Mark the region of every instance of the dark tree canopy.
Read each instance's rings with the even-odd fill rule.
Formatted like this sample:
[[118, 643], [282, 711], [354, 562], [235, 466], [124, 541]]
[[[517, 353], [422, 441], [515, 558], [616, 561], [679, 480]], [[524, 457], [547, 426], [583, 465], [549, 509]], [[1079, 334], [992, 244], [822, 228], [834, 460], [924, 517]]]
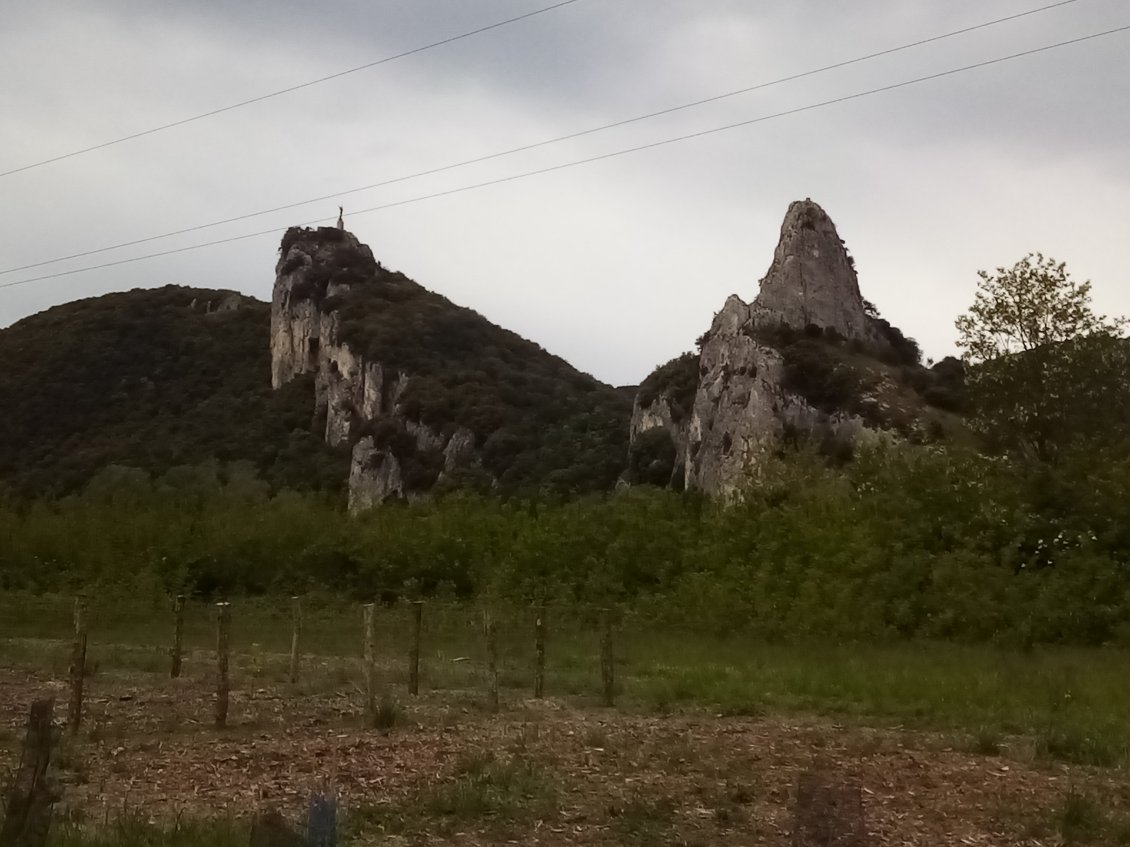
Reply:
[[276, 392], [270, 386], [269, 305], [225, 291], [167, 286], [102, 296], [61, 305], [0, 330], [0, 409], [0, 480], [18, 492], [41, 495], [70, 493], [107, 465], [125, 465], [161, 472], [178, 465], [195, 465], [208, 460], [248, 462], [274, 486], [341, 493], [349, 458], [333, 452], [310, 432], [312, 386], [301, 381]]
[[1010, 268], [998, 268], [995, 273], [979, 272], [980, 281], [973, 305], [957, 321], [959, 345], [970, 368], [967, 379], [976, 423], [992, 446], [1045, 462], [1053, 461], [1066, 449], [1127, 438], [1127, 417], [1130, 413], [1130, 344], [1120, 336], [1124, 321], [1095, 314], [1091, 306], [1090, 283], [1073, 281], [1063, 263], [1037, 253], [1026, 256]]

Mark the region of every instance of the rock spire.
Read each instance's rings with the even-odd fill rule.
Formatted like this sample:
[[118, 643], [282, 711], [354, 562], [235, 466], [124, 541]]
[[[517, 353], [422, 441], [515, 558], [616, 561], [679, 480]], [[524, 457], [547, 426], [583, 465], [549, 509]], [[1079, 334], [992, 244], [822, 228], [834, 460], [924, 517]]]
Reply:
[[771, 265], [760, 283], [760, 291], [752, 305], [754, 322], [759, 326], [785, 325], [797, 329], [813, 325], [834, 330], [847, 339], [875, 341], [875, 333], [865, 313], [853, 261], [829, 216], [817, 203], [808, 199], [791, 203], [782, 224], [780, 236]]

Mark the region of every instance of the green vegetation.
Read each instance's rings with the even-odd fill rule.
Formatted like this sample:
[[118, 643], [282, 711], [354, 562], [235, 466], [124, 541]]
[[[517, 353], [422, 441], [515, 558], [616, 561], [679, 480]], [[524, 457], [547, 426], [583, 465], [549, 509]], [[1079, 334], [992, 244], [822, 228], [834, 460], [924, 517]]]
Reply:
[[54, 822], [49, 833], [47, 847], [246, 847], [251, 827], [246, 822], [225, 818], [203, 819], [177, 819], [172, 825], [149, 821], [149, 815], [127, 809], [117, 813], [108, 821], [99, 821], [97, 825], [87, 825], [84, 821], [66, 820]]
[[[386, 371], [407, 373], [410, 379], [399, 405], [405, 417], [449, 433], [460, 425], [474, 432], [485, 467], [504, 491], [545, 489], [561, 493], [576, 493], [610, 489], [626, 464], [631, 401], [623, 393], [579, 371], [541, 347], [420, 286], [402, 273], [386, 270], [366, 252], [338, 245], [326, 263], [316, 265], [303, 281], [303, 292], [339, 312], [341, 339], [371, 362], [379, 362]], [[442, 456], [418, 453], [414, 437], [405, 437], [402, 424], [388, 422], [376, 435], [406, 467], [406, 480], [416, 489], [429, 489], [442, 466]], [[282, 248], [306, 240], [311, 250], [342, 240], [338, 230], [323, 228], [315, 230], [290, 229]], [[325, 297], [329, 284], [349, 283], [348, 292]]]
[[1074, 787], [1069, 787], [1057, 801], [1053, 810], [1028, 826], [1029, 833], [1036, 837], [1058, 837], [1065, 844], [1114, 844], [1121, 845], [1130, 844], [1130, 820], [1123, 814], [1110, 811], [1106, 805], [1091, 794]]
[[672, 485], [677, 490], [681, 487], [683, 466], [677, 463], [677, 450], [670, 431], [665, 427], [654, 427], [641, 433], [633, 440], [630, 449], [627, 479], [632, 485], [644, 484], [660, 486]]
[[[920, 365], [917, 345], [907, 340], [901, 354], [890, 353], [895, 347], [877, 351], [858, 343], [846, 343], [838, 333], [810, 325], [804, 332], [782, 327], [759, 333], [759, 339], [781, 352], [784, 368], [782, 385], [826, 413], [846, 412], [860, 416], [870, 427], [894, 431], [914, 442], [961, 442], [967, 439], [964, 423], [954, 414], [964, 408], [964, 369], [959, 361], [951, 358], [929, 368]], [[892, 327], [889, 333], [893, 345], [903, 336]]]
[[199, 597], [319, 588], [358, 597], [410, 594], [470, 597], [488, 593], [517, 600], [547, 596], [557, 602], [619, 602], [656, 618], [721, 632], [740, 631], [763, 638], [788, 639], [801, 635], [856, 639], [919, 637], [1014, 643], [1109, 643], [1130, 636], [1130, 450], [1081, 451], [1050, 469], [960, 452], [910, 448], [865, 451], [838, 471], [803, 452], [767, 464], [741, 504], [726, 505], [646, 487], [563, 502], [490, 498], [463, 493], [350, 517], [333, 504], [288, 490], [274, 494], [243, 469], [206, 467], [152, 478], [139, 471], [112, 467], [93, 479], [81, 494], [53, 502], [0, 502], [0, 587], [46, 592], [92, 587], [153, 596], [184, 589]]
[[991, 448], [1042, 463], [1056, 463], [1064, 453], [1101, 447], [1130, 437], [1130, 386], [1125, 378], [1130, 366], [1130, 344], [1119, 335], [1127, 322], [1094, 314], [1090, 304], [1090, 283], [1075, 283], [1063, 263], [1031, 253], [1011, 268], [998, 268], [994, 275], [983, 271], [974, 304], [957, 322], [959, 344], [971, 366], [969, 376], [975, 422]]
[[641, 383], [637, 396], [637, 402], [642, 409], [648, 407], [660, 396], [666, 397], [669, 405], [672, 421], [678, 423], [691, 414], [700, 377], [699, 370], [700, 357], [696, 354], [687, 352], [657, 368]]
[[873, 303], [863, 300], [864, 312], [874, 332], [882, 339], [883, 343], [878, 350], [873, 351], [879, 358], [889, 364], [912, 368], [918, 367], [921, 363], [921, 349], [914, 339], [906, 337], [901, 330], [882, 317]]
[[622, 844], [645, 846], [664, 842], [673, 826], [676, 808], [670, 797], [654, 797], [641, 793], [641, 795], [633, 797], [621, 807], [613, 806], [609, 811], [614, 820], [613, 829]]
[[[663, 716], [688, 711], [730, 716], [823, 715], [851, 724], [892, 724], [955, 733], [960, 747], [978, 754], [1107, 767], [1130, 767], [1130, 728], [1124, 718], [1124, 705], [1130, 694], [1126, 648], [952, 644], [935, 641], [835, 642], [798, 633], [789, 641], [765, 639], [749, 621], [733, 621], [735, 632], [711, 633], [718, 621], [677, 620], [646, 610], [626, 610], [615, 634], [619, 709]], [[303, 681], [288, 688], [289, 599], [274, 596], [233, 602], [233, 676], [236, 689], [279, 685], [296, 698], [304, 692], [360, 688], [362, 675], [357, 659], [361, 629], [359, 605], [316, 593], [305, 597]], [[121, 672], [166, 680], [171, 626], [168, 600], [106, 595], [91, 597], [89, 665], [91, 690], [103, 690]], [[424, 609], [421, 691], [446, 693], [464, 707], [481, 707], [486, 655], [476, 606], [432, 601]], [[0, 665], [65, 675], [69, 661], [69, 597], [0, 593]], [[597, 609], [576, 604], [550, 606], [546, 689], [551, 697], [582, 707], [599, 703]], [[529, 604], [495, 603], [503, 703], [519, 715], [532, 683], [534, 609]], [[379, 682], [402, 690], [406, 682], [410, 608], [402, 602], [379, 609], [377, 634]], [[186, 621], [186, 675], [203, 678], [211, 669], [215, 635], [215, 609], [198, 602], [189, 604]], [[394, 733], [411, 732], [418, 715], [411, 703], [388, 707]], [[180, 731], [200, 716], [189, 711], [169, 716], [170, 731]], [[591, 746], [605, 746], [606, 735], [594, 730], [585, 740]], [[90, 723], [89, 739], [118, 729]]]
[[447, 774], [437, 782], [397, 802], [380, 802], [359, 808], [352, 816], [351, 829], [359, 836], [433, 834], [449, 836], [468, 827], [485, 827], [498, 838], [510, 838], [515, 828], [554, 815], [557, 811], [557, 786], [549, 774], [519, 749], [502, 755], [489, 751], [472, 751], [459, 755]]
[[302, 379], [275, 393], [270, 386], [269, 305], [228, 292], [167, 286], [72, 302], [28, 318], [0, 331], [0, 409], [0, 484], [23, 496], [49, 497], [71, 493], [108, 465], [126, 465], [172, 478], [183, 474], [178, 468], [212, 461], [244, 464], [271, 487], [339, 494], [348, 468], [348, 457], [331, 451], [310, 432], [312, 384]]

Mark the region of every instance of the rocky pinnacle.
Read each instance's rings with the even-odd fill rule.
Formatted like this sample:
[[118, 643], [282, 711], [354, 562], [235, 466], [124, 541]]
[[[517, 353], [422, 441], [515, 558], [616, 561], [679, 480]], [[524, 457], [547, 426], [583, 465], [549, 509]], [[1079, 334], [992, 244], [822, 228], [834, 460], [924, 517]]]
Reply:
[[782, 324], [798, 329], [811, 325], [834, 329], [847, 339], [873, 341], [873, 331], [866, 317], [853, 263], [831, 219], [817, 203], [807, 199], [791, 203], [783, 221], [779, 240], [770, 268], [760, 283], [760, 292], [752, 304], [754, 320], [758, 325], [771, 326]]

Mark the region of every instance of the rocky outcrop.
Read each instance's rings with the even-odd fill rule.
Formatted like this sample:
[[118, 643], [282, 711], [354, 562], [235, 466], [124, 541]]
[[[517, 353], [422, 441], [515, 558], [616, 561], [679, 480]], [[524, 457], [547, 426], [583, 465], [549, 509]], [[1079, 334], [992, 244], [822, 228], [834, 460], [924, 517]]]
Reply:
[[723, 497], [739, 493], [766, 456], [790, 439], [807, 438], [851, 444], [874, 436], [861, 417], [846, 410], [822, 410], [788, 386], [784, 357], [772, 340], [783, 332], [832, 336], [876, 347], [883, 343], [871, 317], [866, 313], [852, 262], [830, 218], [817, 204], [807, 200], [790, 204], [772, 264], [752, 305], [732, 295], [715, 318], [711, 327], [700, 342], [698, 382], [689, 416], [673, 420], [669, 394], [638, 397], [633, 413], [631, 435], [634, 450], [658, 430], [667, 431], [674, 448], [675, 472], [683, 474], [680, 485]]
[[854, 444], [866, 430], [860, 417], [844, 412], [825, 413], [786, 387], [783, 356], [779, 351], [757, 340], [754, 309], [732, 295], [716, 318], [699, 357], [701, 378], [687, 432], [686, 487], [723, 495], [734, 495], [756, 473], [760, 461], [788, 438], [802, 437], [822, 442], [830, 440]]
[[770, 268], [760, 283], [760, 290], [752, 305], [751, 315], [756, 326], [771, 328], [780, 325], [801, 329], [814, 325], [837, 333], [845, 339], [877, 344], [881, 341], [864, 307], [853, 261], [830, 218], [818, 204], [807, 199], [790, 204], [781, 227], [780, 237]]
[[272, 298], [271, 323], [272, 384], [276, 389], [305, 373], [314, 376], [313, 425], [329, 445], [352, 449], [349, 490], [350, 510], [361, 510], [394, 497], [410, 497], [416, 492], [404, 465], [421, 453], [441, 461], [440, 476], [479, 464], [474, 434], [460, 426], [441, 432], [405, 415], [401, 403], [411, 376], [377, 361], [368, 361], [341, 337], [339, 308], [356, 286], [372, 284], [378, 266], [370, 249], [349, 232], [330, 227], [308, 230], [293, 228], [284, 236]]

